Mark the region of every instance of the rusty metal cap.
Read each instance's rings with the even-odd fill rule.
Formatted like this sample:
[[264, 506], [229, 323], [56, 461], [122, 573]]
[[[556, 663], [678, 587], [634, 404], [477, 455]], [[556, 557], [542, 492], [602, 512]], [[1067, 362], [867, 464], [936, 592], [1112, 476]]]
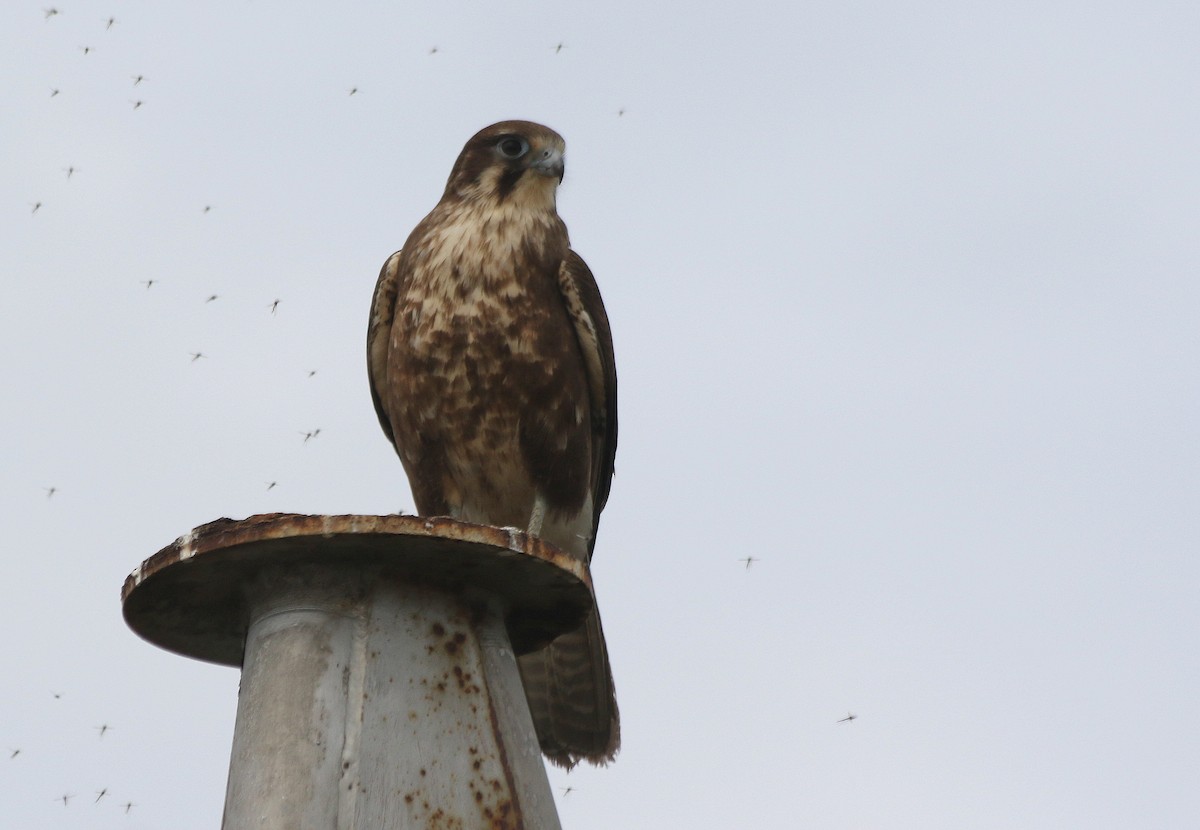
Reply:
[[137, 634], [160, 647], [197, 659], [240, 667], [252, 599], [247, 587], [261, 583], [261, 575], [282, 568], [328, 568], [331, 575], [357, 571], [371, 578], [401, 579], [498, 601], [505, 609], [510, 638], [517, 654], [527, 652], [580, 625], [593, 604], [588, 566], [549, 544], [518, 530], [465, 523], [450, 519], [392, 515], [306, 515], [278, 513], [252, 516], [242, 520], [220, 519], [195, 528], [143, 562], [125, 581], [121, 592], [125, 621]]

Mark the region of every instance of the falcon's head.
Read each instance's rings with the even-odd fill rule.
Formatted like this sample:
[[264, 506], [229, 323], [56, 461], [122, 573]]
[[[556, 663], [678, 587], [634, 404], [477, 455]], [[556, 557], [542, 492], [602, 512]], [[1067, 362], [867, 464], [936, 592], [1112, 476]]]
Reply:
[[527, 121], [505, 121], [484, 128], [466, 143], [451, 172], [443, 200], [491, 200], [538, 209], [554, 209], [555, 191], [563, 176], [565, 143], [561, 136], [547, 127]]

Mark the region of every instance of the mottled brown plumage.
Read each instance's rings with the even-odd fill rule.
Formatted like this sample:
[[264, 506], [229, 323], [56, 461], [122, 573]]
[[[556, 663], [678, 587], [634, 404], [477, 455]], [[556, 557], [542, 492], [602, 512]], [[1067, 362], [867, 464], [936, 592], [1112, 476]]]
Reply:
[[[530, 122], [508, 121], [483, 129], [466, 144], [453, 168], [441, 201], [383, 266], [375, 292], [368, 335], [368, 363], [372, 394], [383, 430], [394, 445], [408, 475], [418, 513], [526, 529], [585, 561], [590, 560], [601, 510], [607, 501], [617, 443], [616, 376], [609, 325], [596, 283], [584, 261], [570, 249], [566, 227], [556, 213], [555, 194], [563, 172], [564, 141], [552, 130]], [[619, 720], [604, 638], [597, 612], [583, 626], [519, 660], [527, 697], [543, 751], [553, 762], [569, 768], [582, 759], [601, 764], [613, 759], [619, 744]]]

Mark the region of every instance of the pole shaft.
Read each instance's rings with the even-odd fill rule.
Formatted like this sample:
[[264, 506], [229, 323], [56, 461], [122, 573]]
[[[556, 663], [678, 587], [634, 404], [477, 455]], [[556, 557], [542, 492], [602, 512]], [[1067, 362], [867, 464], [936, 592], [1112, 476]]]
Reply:
[[495, 600], [469, 601], [458, 593], [335, 566], [265, 571], [253, 586], [223, 827], [227, 830], [383, 830], [423, 827], [558, 829], [559, 824], [507, 632]]

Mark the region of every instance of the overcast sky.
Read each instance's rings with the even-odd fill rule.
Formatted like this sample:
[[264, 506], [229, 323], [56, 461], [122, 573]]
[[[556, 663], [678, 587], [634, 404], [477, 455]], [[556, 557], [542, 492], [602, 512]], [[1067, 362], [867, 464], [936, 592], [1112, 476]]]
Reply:
[[214, 828], [220, 825], [238, 672], [177, 657], [141, 641], [122, 623], [118, 591], [127, 572], [174, 538], [207, 520], [266, 512], [383, 513], [413, 509], [403, 469], [376, 423], [365, 376], [365, 320], [378, 267], [438, 200], [456, 154], [476, 129], [505, 118], [535, 119], [561, 132], [569, 147], [559, 209], [598, 280], [612, 321], [620, 382], [620, 447], [593, 563], [623, 719], [623, 751], [611, 768], [551, 774], [564, 827], [947, 828], [1175, 828], [1200, 826], [1200, 441], [1200, 152], [1200, 8], [1194, 3], [567, 3], [92, 2], [25, 0], [0, 4], [0, 234], [4, 544], [0, 612], [0, 813], [11, 828]]

